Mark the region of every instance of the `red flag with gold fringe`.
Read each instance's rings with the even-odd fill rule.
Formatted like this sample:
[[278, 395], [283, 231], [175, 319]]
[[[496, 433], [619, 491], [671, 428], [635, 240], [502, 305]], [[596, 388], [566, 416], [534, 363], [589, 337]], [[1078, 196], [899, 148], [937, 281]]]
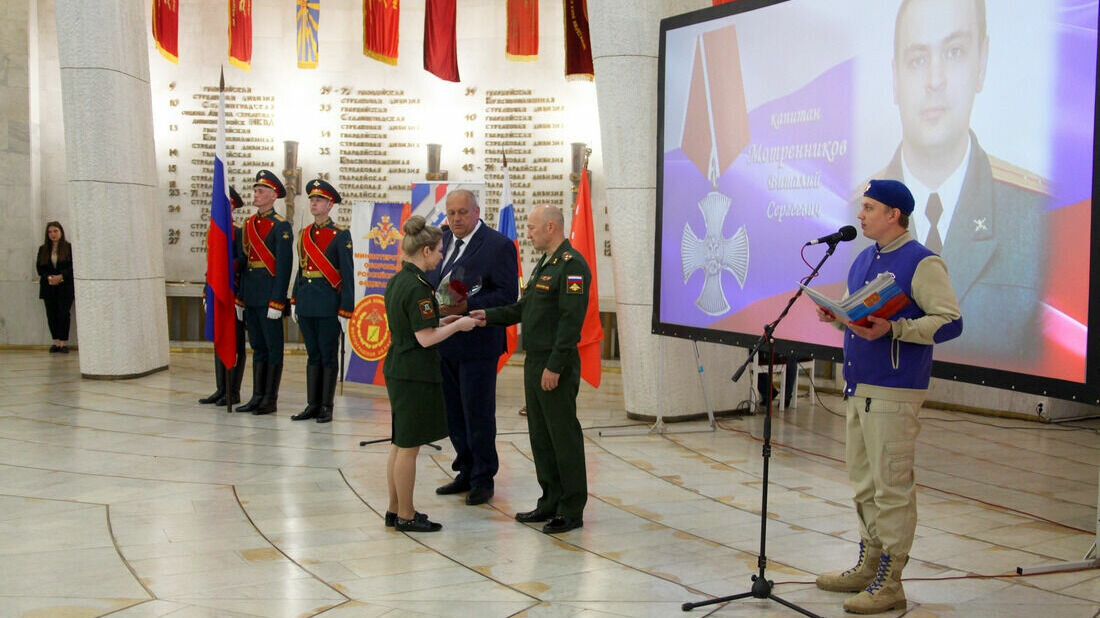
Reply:
[[460, 82], [457, 61], [456, 38], [456, 0], [426, 0], [424, 30], [424, 69], [442, 79], [447, 81]]
[[152, 27], [152, 32], [158, 51], [167, 59], [178, 64], [178, 34], [179, 0], [153, 0]]
[[507, 0], [507, 25], [506, 58], [515, 61], [536, 61], [538, 56], [538, 0]]
[[400, 4], [399, 0], [363, 0], [363, 51], [364, 55], [390, 65], [397, 65], [398, 59]]
[[563, 7], [564, 14], [566, 59], [565, 69], [566, 77], [572, 80], [584, 80], [593, 81], [594, 73], [590, 39], [586, 0], [564, 0]]
[[245, 70], [250, 70], [250, 66], [252, 50], [252, 0], [228, 0], [229, 10], [229, 61], [232, 65]]

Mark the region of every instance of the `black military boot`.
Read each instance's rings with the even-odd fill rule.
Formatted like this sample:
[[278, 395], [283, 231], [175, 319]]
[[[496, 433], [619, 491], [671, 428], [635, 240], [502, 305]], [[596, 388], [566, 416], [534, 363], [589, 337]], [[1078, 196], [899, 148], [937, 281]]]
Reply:
[[251, 411], [253, 415], [261, 415], [275, 413], [277, 410], [277, 405], [278, 393], [280, 385], [283, 365], [277, 365], [267, 364], [267, 370], [263, 398], [261, 402]]
[[214, 404], [224, 397], [226, 384], [226, 368], [217, 355], [215, 355], [215, 367], [216, 391], [209, 396], [198, 400], [199, 404]]
[[293, 421], [307, 420], [317, 417], [321, 401], [321, 389], [322, 383], [321, 376], [323, 368], [318, 365], [307, 365], [306, 370], [306, 380], [307, 406], [302, 412], [291, 417]]
[[245, 404], [236, 408], [235, 412], [250, 412], [256, 409], [264, 398], [264, 393], [267, 370], [267, 363], [257, 362], [253, 361], [253, 392], [249, 401]]
[[[215, 403], [219, 406], [234, 405], [240, 402], [240, 393], [244, 372], [243, 364], [244, 358], [239, 356], [237, 365], [232, 369], [228, 371], [226, 394]], [[229, 398], [228, 402], [225, 397]]]
[[323, 368], [322, 396], [321, 405], [316, 420], [317, 423], [328, 423], [332, 421], [335, 391], [338, 375], [338, 368], [334, 366], [327, 366]]

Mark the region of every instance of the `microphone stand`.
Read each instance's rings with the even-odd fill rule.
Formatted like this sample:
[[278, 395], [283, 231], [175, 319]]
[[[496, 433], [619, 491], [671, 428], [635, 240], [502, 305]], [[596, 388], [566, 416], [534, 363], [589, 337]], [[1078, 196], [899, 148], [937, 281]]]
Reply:
[[[767, 346], [769, 354], [767, 411], [764, 421], [764, 427], [762, 453], [763, 461], [763, 479], [761, 505], [760, 549], [758, 559], [759, 572], [751, 577], [752, 585], [750, 591], [716, 598], [700, 602], [690, 602], [682, 604], [682, 611], [689, 611], [698, 607], [751, 597], [759, 599], [771, 599], [795, 611], [812, 618], [823, 618], [771, 593], [775, 582], [766, 579], [765, 572], [767, 563], [766, 552], [766, 533], [769, 474], [769, 462], [771, 454], [771, 427], [772, 405], [771, 388], [773, 376], [772, 365], [774, 361], [774, 340], [772, 336], [776, 328], [803, 292], [800, 286], [797, 293], [791, 297], [779, 316], [772, 322], [765, 325], [761, 336], [751, 348], [746, 359], [730, 379], [735, 382], [739, 380], [748, 366], [756, 357], [762, 347]], [[828, 241], [828, 249], [820, 261], [803, 281], [807, 283], [814, 278], [827, 259], [833, 254], [840, 239]]]

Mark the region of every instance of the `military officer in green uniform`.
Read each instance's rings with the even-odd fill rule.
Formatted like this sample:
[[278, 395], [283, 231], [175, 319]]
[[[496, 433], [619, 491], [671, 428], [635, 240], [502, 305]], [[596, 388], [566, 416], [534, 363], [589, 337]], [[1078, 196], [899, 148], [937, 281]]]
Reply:
[[293, 233], [291, 224], [274, 210], [275, 200], [286, 196], [285, 188], [277, 176], [269, 170], [259, 170], [253, 188], [253, 201], [258, 211], [246, 220], [242, 232], [242, 259], [246, 260], [241, 279], [241, 289], [237, 298], [238, 318], [243, 310], [250, 344], [253, 350], [253, 393], [251, 399], [235, 410], [257, 414], [275, 413], [282, 371], [284, 340], [282, 321], [287, 304], [287, 293], [291, 275]]
[[307, 406], [302, 412], [292, 417], [294, 421], [314, 419], [319, 423], [329, 423], [332, 419], [334, 394], [339, 370], [338, 350], [340, 338], [346, 330], [345, 326], [354, 309], [354, 272], [351, 235], [347, 229], [334, 223], [329, 214], [334, 205], [341, 202], [341, 196], [331, 184], [320, 178], [307, 183], [310, 210], [315, 222], [300, 231], [298, 242], [299, 269], [295, 280], [291, 301], [292, 315], [302, 334], [308, 357], [306, 370]]
[[576, 411], [576, 399], [579, 387], [580, 358], [577, 349], [586, 312], [591, 273], [583, 258], [565, 238], [563, 214], [558, 206], [534, 206], [528, 217], [527, 234], [535, 249], [544, 253], [531, 275], [520, 301], [511, 305], [472, 311], [470, 316], [489, 324], [508, 325], [523, 322], [524, 381], [529, 433], [537, 477], [542, 493], [534, 510], [515, 514], [519, 522], [549, 522], [541, 529], [546, 533], [561, 533], [583, 526], [582, 516], [587, 497], [587, 485], [582, 433]]
[[450, 316], [442, 326], [434, 289], [428, 282], [425, 273], [437, 267], [442, 259], [442, 230], [428, 225], [422, 216], [411, 216], [403, 226], [404, 237], [401, 246], [405, 258], [401, 268], [388, 282], [384, 296], [387, 320], [391, 338], [383, 368], [392, 414], [392, 446], [387, 466], [389, 504], [384, 523], [404, 532], [435, 532], [443, 527], [415, 510], [413, 504], [416, 459], [420, 445], [448, 437], [439, 356], [434, 346], [456, 332], [472, 330], [478, 323], [471, 317]]

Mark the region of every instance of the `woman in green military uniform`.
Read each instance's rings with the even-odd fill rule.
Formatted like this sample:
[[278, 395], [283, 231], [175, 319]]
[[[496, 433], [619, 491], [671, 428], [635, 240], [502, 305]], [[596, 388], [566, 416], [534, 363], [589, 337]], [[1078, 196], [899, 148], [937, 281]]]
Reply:
[[386, 514], [386, 525], [394, 525], [397, 530], [411, 532], [435, 532], [443, 527], [413, 509], [416, 458], [421, 445], [448, 436], [441, 383], [440, 359], [433, 347], [456, 332], [472, 330], [478, 323], [474, 318], [462, 317], [442, 325], [433, 287], [428, 282], [424, 274], [437, 266], [442, 259], [442, 230], [428, 225], [422, 216], [412, 216], [403, 226], [404, 237], [401, 245], [405, 262], [387, 285], [384, 298], [391, 339], [384, 366], [384, 373], [392, 411], [393, 443], [387, 466], [387, 480], [389, 492], [389, 508]]

